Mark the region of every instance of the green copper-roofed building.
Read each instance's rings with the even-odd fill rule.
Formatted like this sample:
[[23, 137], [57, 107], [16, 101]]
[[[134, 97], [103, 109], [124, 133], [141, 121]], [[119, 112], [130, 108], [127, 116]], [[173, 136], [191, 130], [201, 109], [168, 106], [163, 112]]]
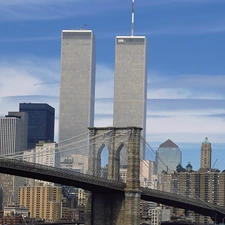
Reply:
[[207, 136], [203, 142], [202, 141], [201, 152], [201, 168], [210, 169], [211, 169], [211, 155], [212, 153], [211, 144], [208, 139]]

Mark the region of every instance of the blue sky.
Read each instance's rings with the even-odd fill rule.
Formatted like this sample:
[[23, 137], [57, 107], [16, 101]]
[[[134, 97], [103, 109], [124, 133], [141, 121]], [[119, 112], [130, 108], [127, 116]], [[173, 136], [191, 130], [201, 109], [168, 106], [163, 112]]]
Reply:
[[[190, 161], [196, 171], [199, 167], [201, 143], [207, 135], [212, 144], [213, 154], [212, 165], [218, 158], [215, 168], [225, 169], [225, 65], [224, 61], [225, 53], [225, 12], [225, 0], [135, 0], [135, 35], [146, 35], [148, 40], [148, 99], [147, 122], [147, 141], [155, 151], [160, 144], [169, 138], [179, 146], [183, 154], [183, 167]], [[19, 102], [45, 102], [56, 108], [56, 141], [58, 126], [58, 105], [60, 70], [60, 44], [61, 29], [79, 29], [85, 24], [96, 33], [97, 41], [97, 58], [95, 126], [112, 126], [113, 96], [113, 79], [116, 35], [130, 35], [131, 19], [131, 0], [0, 0], [0, 116], [4, 116], [9, 111], [18, 110]], [[152, 154], [147, 150], [147, 157], [152, 159]]]

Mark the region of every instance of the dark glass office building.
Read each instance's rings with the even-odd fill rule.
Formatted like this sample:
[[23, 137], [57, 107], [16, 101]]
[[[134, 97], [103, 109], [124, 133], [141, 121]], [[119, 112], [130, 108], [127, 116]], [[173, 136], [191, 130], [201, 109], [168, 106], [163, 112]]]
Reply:
[[49, 141], [53, 142], [54, 140], [54, 127], [55, 113], [55, 109], [49, 105], [45, 103], [20, 103], [19, 107], [19, 111], [22, 112], [27, 112], [28, 114], [28, 137], [27, 148], [30, 149], [35, 148], [35, 145], [40, 141], [45, 141], [45, 142]]

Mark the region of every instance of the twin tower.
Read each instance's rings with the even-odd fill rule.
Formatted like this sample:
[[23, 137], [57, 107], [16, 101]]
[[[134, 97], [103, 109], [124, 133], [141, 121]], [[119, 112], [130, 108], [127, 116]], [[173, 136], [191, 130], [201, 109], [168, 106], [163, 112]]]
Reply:
[[[59, 128], [59, 143], [70, 138], [84, 133], [88, 131], [87, 127], [94, 127], [94, 121], [95, 86], [96, 56], [96, 39], [93, 31], [89, 30], [62, 30], [61, 57], [61, 70], [60, 93]], [[142, 36], [116, 36], [116, 43], [115, 65], [114, 88], [114, 99], [113, 122], [113, 127], [125, 127], [134, 126], [143, 128], [142, 136], [145, 137], [146, 129], [146, 116], [147, 94], [147, 44], [146, 37]], [[146, 155], [143, 147], [142, 156]], [[105, 49], [105, 54], [108, 54], [107, 49]]]

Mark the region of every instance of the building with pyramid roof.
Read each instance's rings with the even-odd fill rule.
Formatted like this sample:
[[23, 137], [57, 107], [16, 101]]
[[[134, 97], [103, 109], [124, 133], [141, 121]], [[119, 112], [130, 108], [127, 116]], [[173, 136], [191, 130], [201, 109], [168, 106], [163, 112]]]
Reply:
[[168, 140], [159, 145], [159, 147], [157, 151], [156, 152], [156, 161], [155, 159], [156, 165], [157, 173], [160, 174], [163, 172], [168, 172], [175, 171], [178, 164], [181, 163], [182, 158], [182, 154], [179, 148], [174, 142], [169, 139]]

